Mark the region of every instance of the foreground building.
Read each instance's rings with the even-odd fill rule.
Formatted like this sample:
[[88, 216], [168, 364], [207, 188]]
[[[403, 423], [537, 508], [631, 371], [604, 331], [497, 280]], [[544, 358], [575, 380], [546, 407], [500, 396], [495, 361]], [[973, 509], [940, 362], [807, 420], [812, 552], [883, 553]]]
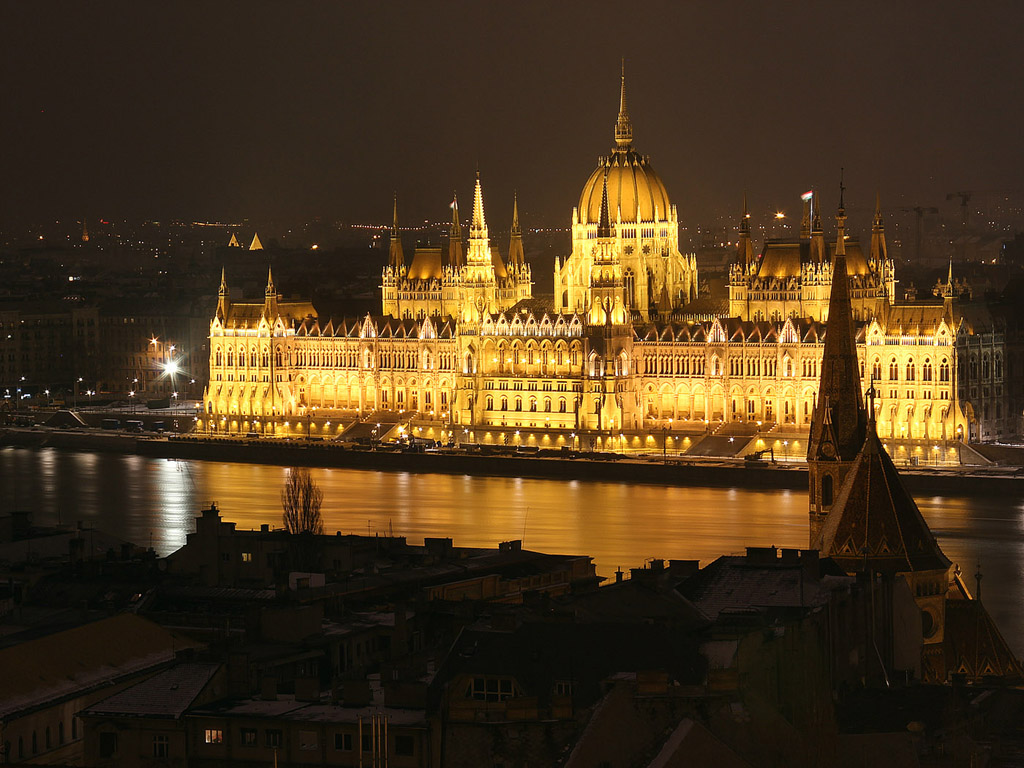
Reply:
[[282, 434], [338, 435], [355, 419], [384, 420], [380, 412], [394, 412], [433, 439], [624, 448], [695, 448], [703, 436], [722, 430], [747, 437], [728, 445], [733, 453], [792, 444], [791, 453], [801, 455], [815, 405], [835, 256], [845, 254], [862, 381], [875, 381], [881, 407], [877, 424], [880, 436], [899, 444], [907, 459], [926, 462], [956, 460], [958, 442], [995, 439], [1010, 434], [1013, 422], [1004, 404], [1004, 339], [992, 316], [953, 297], [951, 273], [945, 297], [934, 303], [895, 304], [895, 279], [880, 208], [876, 210], [868, 253], [845, 233], [846, 215], [840, 200], [835, 246], [826, 242], [819, 212], [807, 204], [799, 239], [767, 242], [755, 258], [746, 211], [741, 219], [738, 258], [730, 274], [728, 317], [717, 316], [699, 294], [696, 258], [678, 251], [678, 213], [648, 157], [635, 151], [623, 80], [614, 149], [591, 174], [572, 213], [572, 251], [554, 264], [554, 295], [549, 301], [533, 297], [516, 205], [507, 261], [489, 240], [481, 182], [477, 177], [469, 239], [464, 246], [456, 202], [447, 248], [419, 248], [406, 266], [395, 213], [389, 262], [382, 272], [382, 315], [337, 321], [320, 318], [310, 303], [281, 301], [270, 278], [262, 303], [231, 301], [224, 281], [210, 332], [210, 377], [201, 429]]
[[[875, 655], [867, 660], [866, 677], [886, 683], [903, 678], [942, 684], [957, 679], [973, 684], [988, 682], [1020, 682], [1023, 670], [981, 603], [969, 590], [938, 544], [878, 437], [876, 416], [885, 409], [876, 403], [874, 384], [869, 388], [865, 405], [854, 338], [854, 311], [841, 238], [834, 261], [837, 276], [831, 287], [829, 328], [821, 366], [820, 394], [813, 414], [807, 455], [810, 545], [850, 575], [871, 586], [870, 621], [864, 621], [865, 647], [874, 647]], [[908, 596], [912, 598], [918, 611], [907, 610]]]

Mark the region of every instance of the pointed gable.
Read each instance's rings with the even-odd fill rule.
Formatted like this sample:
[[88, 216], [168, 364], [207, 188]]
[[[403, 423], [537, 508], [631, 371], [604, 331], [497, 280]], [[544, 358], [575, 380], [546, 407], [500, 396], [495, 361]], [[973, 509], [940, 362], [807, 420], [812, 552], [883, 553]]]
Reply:
[[[879, 441], [872, 422], [868, 427], [866, 439], [840, 489], [834, 506], [822, 529], [818, 545], [822, 554], [832, 557], [847, 573], [868, 569], [877, 572], [897, 573], [948, 569], [951, 564], [939, 547], [912, 497], [903, 484], [891, 459]], [[823, 439], [828, 437], [827, 430], [823, 430]]]

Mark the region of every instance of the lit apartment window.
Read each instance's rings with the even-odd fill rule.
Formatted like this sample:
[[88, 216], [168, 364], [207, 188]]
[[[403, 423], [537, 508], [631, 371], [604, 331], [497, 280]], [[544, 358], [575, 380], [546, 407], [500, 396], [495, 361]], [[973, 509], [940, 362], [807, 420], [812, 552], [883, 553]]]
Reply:
[[223, 731], [219, 729], [206, 729], [205, 731], [204, 740], [206, 744], [219, 744], [223, 743]]
[[249, 563], [253, 561], [253, 556], [251, 552], [242, 552], [241, 558], [243, 563]]
[[164, 758], [169, 757], [169, 737], [166, 735], [155, 735], [153, 738], [153, 756], [157, 758]]

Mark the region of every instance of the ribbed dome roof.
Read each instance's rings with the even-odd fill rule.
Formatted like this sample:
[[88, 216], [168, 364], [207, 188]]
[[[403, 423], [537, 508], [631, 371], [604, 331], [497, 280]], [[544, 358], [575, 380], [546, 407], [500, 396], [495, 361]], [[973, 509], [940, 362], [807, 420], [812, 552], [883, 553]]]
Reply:
[[579, 213], [582, 221], [593, 223], [599, 221], [605, 171], [607, 170], [609, 215], [613, 223], [621, 211], [622, 222], [653, 221], [657, 208], [658, 219], [668, 219], [670, 204], [666, 188], [659, 176], [651, 166], [648, 158], [633, 151], [618, 150], [608, 157], [602, 158], [584, 186], [579, 203]]
[[608, 211], [611, 221], [615, 222], [620, 215], [623, 222], [654, 221], [656, 209], [659, 221], [668, 219], [670, 211], [668, 194], [659, 176], [650, 165], [649, 158], [634, 151], [632, 147], [633, 131], [626, 100], [625, 75], [623, 63], [619, 111], [614, 133], [616, 148], [610, 156], [602, 158], [584, 186], [578, 208], [579, 217], [583, 223], [597, 223], [600, 219], [604, 180], [607, 173], [608, 201]]

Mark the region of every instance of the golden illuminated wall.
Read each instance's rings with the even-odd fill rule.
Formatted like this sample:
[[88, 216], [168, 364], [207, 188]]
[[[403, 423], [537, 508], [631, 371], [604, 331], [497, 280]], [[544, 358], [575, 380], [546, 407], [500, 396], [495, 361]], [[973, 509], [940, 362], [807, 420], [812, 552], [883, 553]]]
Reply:
[[[621, 300], [626, 309], [638, 310], [645, 319], [649, 317], [649, 307], [667, 299], [670, 309], [681, 307], [696, 298], [698, 290], [698, 274], [695, 255], [682, 255], [678, 249], [678, 220], [674, 206], [666, 218], [659, 220], [612, 224], [612, 263], [622, 281]], [[608, 265], [599, 248], [596, 222], [581, 221], [575, 210], [572, 231], [572, 251], [564, 261], [556, 260], [554, 278], [555, 311], [562, 313], [588, 313], [592, 307], [597, 293], [596, 287], [605, 281]]]

